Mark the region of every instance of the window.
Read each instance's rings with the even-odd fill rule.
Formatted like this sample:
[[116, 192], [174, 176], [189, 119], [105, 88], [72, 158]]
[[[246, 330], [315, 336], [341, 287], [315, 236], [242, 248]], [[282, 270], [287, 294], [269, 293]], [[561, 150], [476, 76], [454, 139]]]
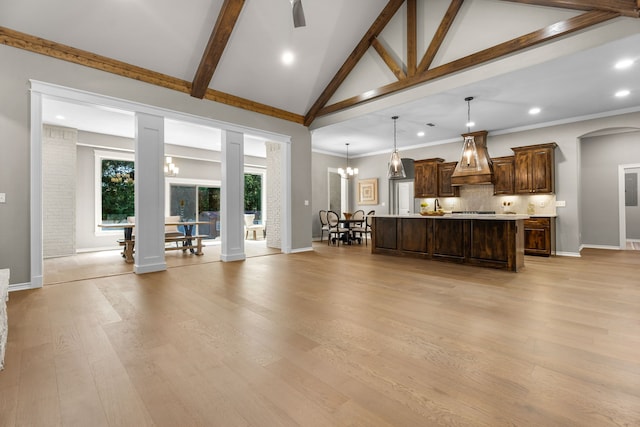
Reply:
[[97, 234], [110, 234], [114, 231], [102, 231], [97, 224], [126, 222], [128, 216], [135, 216], [135, 195], [134, 191], [135, 169], [133, 153], [110, 151], [94, 150], [95, 166], [95, 225]]
[[244, 188], [245, 193], [244, 196], [244, 208], [246, 214], [255, 214], [254, 221], [262, 222], [262, 175], [245, 173], [244, 178], [245, 183]]
[[134, 162], [121, 160], [103, 159], [101, 163], [101, 204], [102, 206], [101, 219], [103, 223], [111, 223], [126, 222], [127, 216], [134, 216], [135, 210], [134, 178], [135, 178]]

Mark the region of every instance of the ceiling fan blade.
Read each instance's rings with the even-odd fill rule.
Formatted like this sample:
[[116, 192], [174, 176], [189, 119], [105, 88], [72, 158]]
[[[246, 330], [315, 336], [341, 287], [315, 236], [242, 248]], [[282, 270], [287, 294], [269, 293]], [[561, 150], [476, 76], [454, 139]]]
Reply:
[[293, 0], [292, 4], [294, 28], [302, 27], [306, 26], [306, 22], [302, 5], [301, 0]]

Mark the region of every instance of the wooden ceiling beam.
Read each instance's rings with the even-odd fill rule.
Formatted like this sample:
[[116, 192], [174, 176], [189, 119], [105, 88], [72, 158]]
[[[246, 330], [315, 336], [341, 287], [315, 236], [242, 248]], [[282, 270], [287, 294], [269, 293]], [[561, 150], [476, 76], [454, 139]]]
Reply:
[[640, 18], [640, 0], [501, 0], [504, 1], [533, 5], [554, 7], [587, 11], [591, 11], [598, 10], [618, 13], [623, 16]]
[[416, 0], [407, 0], [407, 75], [412, 76], [416, 74], [417, 66], [417, 7]]
[[[5, 45], [62, 60], [113, 74], [151, 84], [187, 94], [191, 93], [191, 83], [187, 81], [156, 72], [89, 52], [13, 30], [0, 26], [0, 43]], [[207, 89], [205, 98], [217, 102], [300, 124], [304, 123], [304, 116], [224, 93]]]
[[403, 69], [389, 53], [386, 49], [376, 37], [372, 41], [372, 45], [382, 59], [389, 68], [394, 74], [398, 80], [401, 80], [407, 77], [407, 76]]
[[396, 82], [391, 83], [375, 90], [369, 91], [365, 94], [359, 95], [325, 107], [320, 110], [317, 115], [321, 116], [365, 103], [377, 98], [410, 88], [423, 83], [471, 68], [534, 46], [601, 23], [620, 16], [620, 13], [601, 11], [585, 12], [578, 16], [548, 26], [533, 32], [510, 40], [426, 71], [421, 74]]
[[378, 36], [400, 7], [405, 0], [390, 0], [365, 34], [338, 71], [306, 114], [304, 122], [305, 126], [309, 126], [316, 117], [317, 113], [331, 98], [371, 45], [373, 39]]
[[192, 83], [191, 95], [202, 100], [208, 87], [233, 30], [244, 5], [245, 0], [225, 0], [219, 13], [217, 20], [210, 37]]
[[421, 73], [428, 69], [433, 61], [458, 13], [464, 2], [464, 0], [452, 0], [445, 14], [438, 27], [426, 52], [417, 68], [417, 72]]

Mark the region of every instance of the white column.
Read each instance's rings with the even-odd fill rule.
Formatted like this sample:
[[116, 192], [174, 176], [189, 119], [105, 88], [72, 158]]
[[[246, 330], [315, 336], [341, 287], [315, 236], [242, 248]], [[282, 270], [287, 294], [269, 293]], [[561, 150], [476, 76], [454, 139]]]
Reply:
[[30, 190], [31, 196], [30, 201], [31, 205], [30, 216], [30, 243], [31, 251], [30, 256], [31, 284], [30, 288], [39, 288], [43, 286], [43, 209], [42, 176], [42, 94], [32, 89], [31, 94], [30, 146], [31, 152], [30, 165], [31, 175]]
[[139, 274], [167, 270], [164, 255], [164, 177], [163, 172], [164, 150], [164, 117], [137, 112], [136, 117], [135, 160], [135, 249], [134, 272]]
[[235, 131], [223, 130], [221, 148], [222, 164], [221, 171], [222, 175], [221, 196], [221, 261], [236, 261], [245, 259], [244, 244], [244, 167], [243, 134]]

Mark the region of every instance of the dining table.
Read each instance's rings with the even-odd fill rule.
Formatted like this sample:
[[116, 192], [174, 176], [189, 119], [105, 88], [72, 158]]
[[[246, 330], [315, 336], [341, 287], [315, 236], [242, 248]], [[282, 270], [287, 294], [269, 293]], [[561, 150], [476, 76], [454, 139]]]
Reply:
[[[113, 230], [122, 229], [124, 234], [124, 239], [120, 243], [125, 247], [122, 255], [127, 263], [133, 263], [133, 259], [134, 245], [133, 230], [135, 227], [135, 223], [126, 222], [128, 223], [102, 223], [97, 225], [103, 229], [111, 229]], [[196, 252], [193, 246], [192, 237], [196, 237], [200, 238], [204, 236], [198, 236], [194, 234], [195, 226], [202, 224], [209, 224], [209, 221], [179, 221], [175, 222], [166, 222], [164, 226], [182, 226], [184, 235], [183, 247], [186, 249], [188, 248], [192, 254], [201, 254]]]
[[361, 238], [356, 238], [353, 234], [352, 228], [355, 225], [361, 224], [365, 221], [361, 219], [354, 219], [351, 217], [347, 218], [349, 219], [345, 218], [339, 219], [339, 223], [341, 224], [348, 230], [347, 233], [343, 233], [341, 238], [346, 245], [352, 245], [352, 242], [357, 240], [361, 244]]

